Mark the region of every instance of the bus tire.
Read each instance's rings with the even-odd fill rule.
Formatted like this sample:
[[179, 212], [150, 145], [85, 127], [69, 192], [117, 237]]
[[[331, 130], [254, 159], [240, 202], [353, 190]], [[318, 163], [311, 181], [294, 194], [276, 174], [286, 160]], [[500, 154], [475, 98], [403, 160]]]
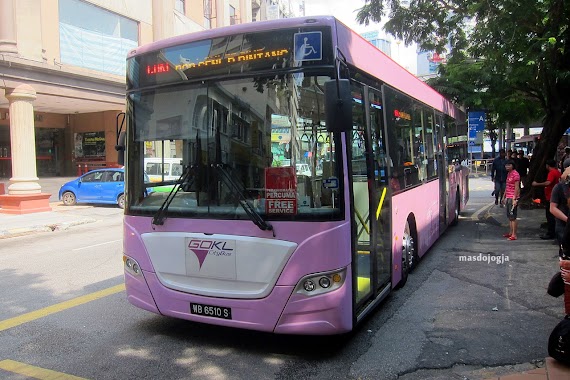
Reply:
[[418, 254], [417, 243], [418, 242], [417, 237], [417, 232], [415, 223], [415, 219], [410, 219], [410, 231], [411, 241], [410, 241], [412, 253], [412, 258], [410, 263], [409, 272], [410, 273], [411, 273], [416, 269], [419, 264], [420, 260], [420, 258]]
[[397, 286], [397, 288], [402, 288], [406, 283], [408, 279], [409, 274], [413, 266], [415, 245], [414, 240], [410, 226], [409, 219], [406, 223], [402, 236], [402, 250], [401, 273], [401, 277], [400, 281]]
[[454, 213], [454, 218], [452, 222], [451, 223], [452, 226], [456, 226], [457, 225], [459, 221], [460, 207], [460, 195], [459, 190], [457, 190], [456, 197]]

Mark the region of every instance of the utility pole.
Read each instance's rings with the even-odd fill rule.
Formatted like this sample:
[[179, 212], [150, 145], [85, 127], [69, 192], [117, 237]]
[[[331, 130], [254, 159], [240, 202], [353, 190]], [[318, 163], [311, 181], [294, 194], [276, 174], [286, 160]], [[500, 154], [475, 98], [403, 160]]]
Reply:
[[510, 150], [511, 149], [511, 145], [512, 129], [509, 122], [506, 122], [506, 139], [505, 137], [506, 145], [506, 150]]

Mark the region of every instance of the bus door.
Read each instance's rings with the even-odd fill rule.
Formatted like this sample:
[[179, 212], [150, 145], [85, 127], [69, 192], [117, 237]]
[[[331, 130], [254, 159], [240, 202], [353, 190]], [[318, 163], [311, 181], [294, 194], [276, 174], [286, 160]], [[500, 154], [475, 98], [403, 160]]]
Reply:
[[436, 114], [436, 126], [437, 142], [436, 157], [438, 170], [440, 202], [439, 215], [439, 228], [440, 234], [444, 231], [447, 225], [447, 209], [449, 193], [448, 167], [446, 146], [447, 142], [446, 135], [446, 129], [443, 123], [443, 118], [441, 114]]
[[[386, 169], [385, 164], [379, 164], [376, 159], [375, 152], [381, 161], [380, 153], [382, 149], [380, 140], [383, 133], [379, 134], [382, 125], [377, 122], [382, 119], [381, 113], [366, 107], [364, 88], [354, 84], [353, 89], [353, 130], [347, 134], [347, 143], [350, 161], [349, 169], [352, 199], [352, 231], [354, 290], [355, 311], [358, 315], [390, 280], [390, 253], [385, 251], [385, 234], [388, 239], [389, 230], [387, 204], [380, 202], [382, 194], [387, 198], [386, 179]], [[370, 124], [373, 118], [377, 126], [372, 134]], [[374, 99], [381, 99], [378, 93], [374, 93]]]
[[378, 90], [370, 89], [368, 95], [370, 132], [373, 157], [372, 168], [374, 176], [372, 202], [371, 201], [372, 228], [375, 232], [374, 237], [376, 266], [376, 291], [380, 292], [384, 286], [390, 283], [391, 277], [391, 260], [392, 256], [391, 235], [391, 209], [390, 205], [391, 195], [388, 168], [389, 159], [387, 155], [386, 138], [384, 123], [382, 100], [382, 93]]

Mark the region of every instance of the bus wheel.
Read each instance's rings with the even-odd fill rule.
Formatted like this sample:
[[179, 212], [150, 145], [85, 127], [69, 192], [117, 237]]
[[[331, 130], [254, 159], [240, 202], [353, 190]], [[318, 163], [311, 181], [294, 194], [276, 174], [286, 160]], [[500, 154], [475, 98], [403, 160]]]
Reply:
[[406, 284], [411, 268], [413, 268], [415, 264], [414, 261], [415, 257], [414, 252], [414, 240], [410, 228], [409, 221], [407, 221], [404, 230], [402, 237], [402, 255], [401, 272], [402, 276], [400, 281], [396, 287], [401, 288]]
[[459, 221], [460, 205], [460, 196], [459, 191], [457, 191], [456, 196], [455, 208], [454, 213], [454, 219], [451, 224], [452, 226], [456, 226], [457, 225]]

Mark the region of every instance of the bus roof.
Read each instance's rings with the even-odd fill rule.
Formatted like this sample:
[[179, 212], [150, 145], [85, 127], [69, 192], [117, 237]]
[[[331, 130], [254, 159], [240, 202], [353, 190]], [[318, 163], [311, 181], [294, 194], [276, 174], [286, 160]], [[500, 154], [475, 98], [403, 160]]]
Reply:
[[431, 87], [404, 68], [353, 30], [338, 20], [336, 32], [337, 38], [337, 45], [339, 49], [350, 64], [366, 72], [372, 76], [406, 94], [454, 118], [460, 123], [465, 123], [465, 114], [461, 110]]
[[337, 39], [336, 45], [349, 64], [365, 72], [400, 91], [454, 118], [460, 123], [465, 123], [465, 115], [462, 111], [436, 91], [393, 60], [353, 30], [332, 16], [316, 16], [310, 17], [289, 18], [241, 24], [211, 29], [168, 38], [141, 46], [129, 52], [128, 59], [139, 55], [187, 43], [235, 34], [250, 33], [291, 28], [298, 28], [310, 26], [330, 26]]
[[338, 22], [333, 16], [319, 16], [317, 17], [311, 17], [289, 18], [275, 20], [254, 22], [216, 28], [173, 37], [161, 40], [137, 47], [128, 53], [128, 58], [154, 51], [187, 43], [229, 35], [244, 33], [252, 33], [280, 29], [301, 27], [314, 26], [330, 26], [334, 29], [335, 23]]

